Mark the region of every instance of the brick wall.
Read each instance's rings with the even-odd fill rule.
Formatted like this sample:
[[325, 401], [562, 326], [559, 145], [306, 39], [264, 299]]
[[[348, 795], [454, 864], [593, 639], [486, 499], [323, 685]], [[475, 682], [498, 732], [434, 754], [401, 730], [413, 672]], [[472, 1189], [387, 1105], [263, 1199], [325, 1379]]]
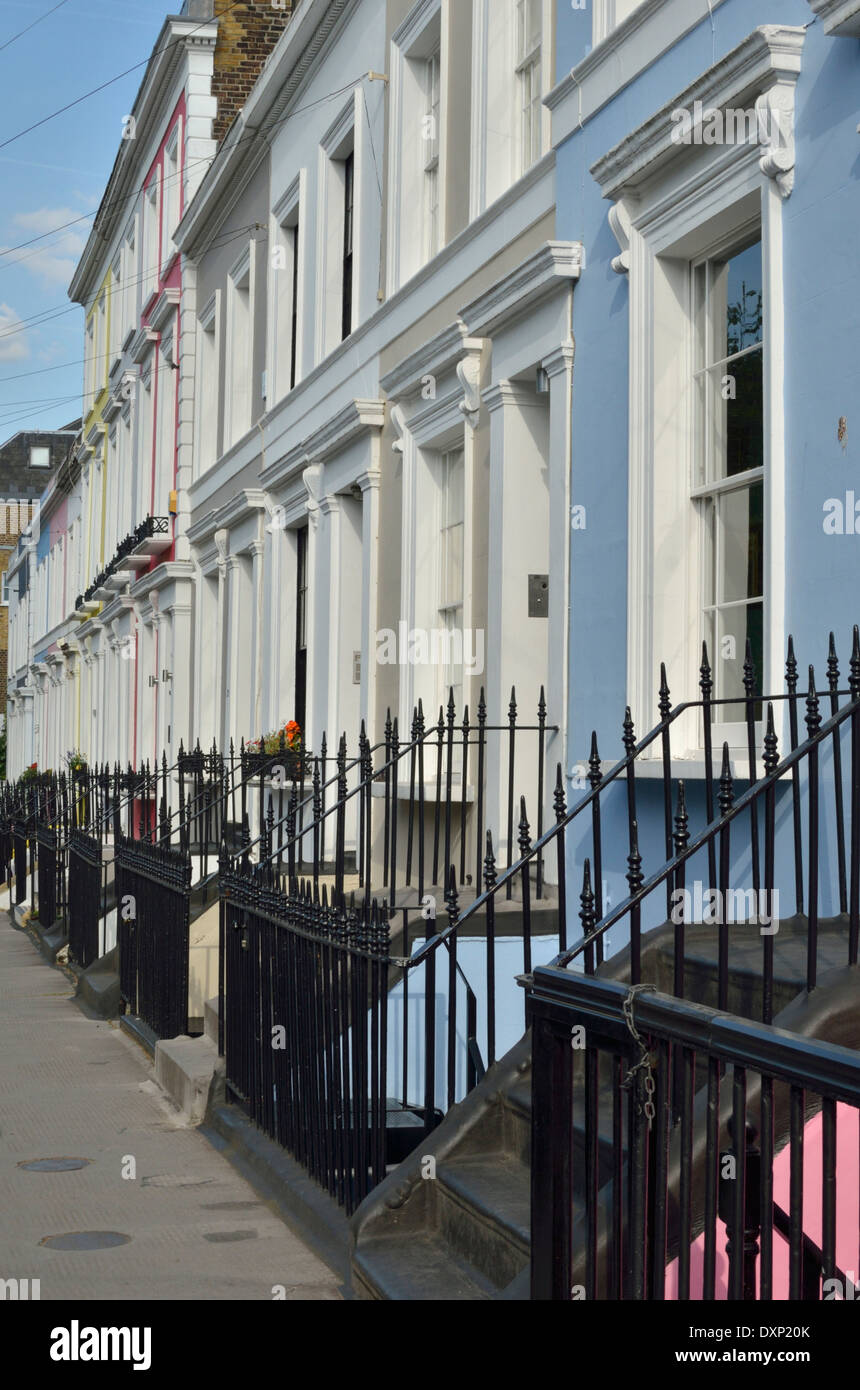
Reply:
[[220, 143], [248, 96], [263, 67], [265, 60], [274, 47], [290, 18], [292, 0], [287, 0], [287, 8], [275, 9], [271, 0], [250, 0], [230, 8], [230, 0], [215, 0], [214, 10], [219, 22], [215, 52], [212, 91], [217, 98], [218, 105], [214, 131], [215, 138]]

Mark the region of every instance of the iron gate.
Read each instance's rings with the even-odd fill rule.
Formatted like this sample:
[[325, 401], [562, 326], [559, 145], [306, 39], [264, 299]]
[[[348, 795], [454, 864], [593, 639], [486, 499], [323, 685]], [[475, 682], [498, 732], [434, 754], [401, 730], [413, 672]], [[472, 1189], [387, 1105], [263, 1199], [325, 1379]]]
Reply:
[[38, 913], [39, 922], [43, 928], [49, 929], [63, 912], [64, 905], [63, 900], [64, 894], [63, 851], [60, 845], [58, 830], [40, 820], [36, 830], [38, 848], [37, 861]]
[[68, 913], [69, 921], [69, 959], [85, 969], [100, 957], [101, 929], [103, 906], [102, 881], [102, 846], [98, 840], [78, 829], [71, 831], [69, 843]]
[[126, 1011], [141, 1019], [160, 1038], [172, 1038], [188, 1032], [189, 945], [191, 861], [189, 854], [147, 841], [120, 837], [116, 846], [117, 932], [121, 997]]
[[27, 862], [27, 848], [28, 834], [27, 823], [17, 817], [13, 824], [13, 850], [15, 881], [15, 904], [19, 905], [25, 901], [28, 869]]

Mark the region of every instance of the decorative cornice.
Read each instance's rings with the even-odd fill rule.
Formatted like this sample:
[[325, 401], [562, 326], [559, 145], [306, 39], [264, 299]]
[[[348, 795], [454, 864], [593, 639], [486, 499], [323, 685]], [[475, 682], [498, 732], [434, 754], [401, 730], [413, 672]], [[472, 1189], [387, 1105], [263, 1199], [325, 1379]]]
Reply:
[[397, 366], [380, 378], [380, 388], [390, 400], [406, 399], [420, 391], [424, 381], [429, 376], [438, 377], [454, 367], [462, 354], [468, 332], [463, 320], [459, 318], [401, 361]]
[[461, 316], [472, 338], [491, 337], [500, 326], [526, 312], [536, 303], [579, 278], [582, 268], [583, 248], [580, 242], [550, 241], [461, 311]]
[[179, 305], [181, 294], [180, 287], [169, 287], [164, 289], [155, 302], [149, 316], [149, 328], [162, 332], [169, 320], [171, 314]]
[[534, 406], [536, 402], [535, 393], [518, 383], [507, 380], [503, 380], [492, 385], [484, 394], [484, 403], [491, 413], [505, 406]]
[[379, 430], [383, 428], [385, 416], [385, 402], [377, 399], [353, 399], [304, 443], [304, 448], [309, 458], [316, 462], [324, 462], [366, 432], [374, 429]]
[[[785, 197], [794, 158], [793, 129], [794, 89], [800, 70], [805, 27], [772, 25], [756, 28], [743, 41], [590, 167], [604, 197], [616, 202], [624, 195], [635, 194], [640, 186], [663, 166], [700, 147], [678, 141], [678, 123], [672, 112], [695, 110], [698, 101], [701, 110], [746, 109], [744, 102], [757, 104], [764, 96], [768, 114], [778, 118], [779, 141], [768, 143], [761, 158], [762, 171], [777, 180]], [[776, 86], [781, 87], [780, 95], [770, 95]]]
[[860, 0], [809, 0], [810, 5], [817, 18], [821, 20], [826, 34], [838, 36], [860, 38]]
[[147, 355], [152, 350], [152, 341], [145, 327], [140, 327], [134, 334], [128, 348], [128, 354], [132, 361], [139, 365], [142, 364]]
[[217, 527], [228, 529], [257, 511], [266, 511], [266, 495], [261, 489], [242, 489], [217, 511]]

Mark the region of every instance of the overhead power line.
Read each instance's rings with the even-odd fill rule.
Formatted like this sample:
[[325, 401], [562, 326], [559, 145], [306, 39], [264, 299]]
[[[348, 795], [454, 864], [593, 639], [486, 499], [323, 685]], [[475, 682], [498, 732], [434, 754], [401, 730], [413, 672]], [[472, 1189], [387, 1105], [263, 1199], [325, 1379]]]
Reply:
[[58, 10], [68, 3], [68, 0], [59, 0], [59, 2], [24, 28], [0, 45], [0, 52], [3, 51]]
[[[36, 129], [64, 114], [91, 97], [105, 90], [133, 72], [148, 65], [158, 54], [165, 52], [184, 41], [184, 35], [182, 39], [176, 39], [156, 50], [145, 59], [131, 66], [25, 128], [0, 143], [0, 151]], [[243, 0], [234, 0], [219, 14], [219, 18], [234, 8]], [[190, 32], [194, 33], [213, 21], [211, 19], [194, 26]]]

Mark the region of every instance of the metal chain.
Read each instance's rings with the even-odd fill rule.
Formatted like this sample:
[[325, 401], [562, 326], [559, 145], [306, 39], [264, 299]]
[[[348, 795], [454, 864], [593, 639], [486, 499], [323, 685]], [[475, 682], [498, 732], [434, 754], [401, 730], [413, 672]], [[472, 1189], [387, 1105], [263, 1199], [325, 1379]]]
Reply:
[[644, 1114], [648, 1122], [649, 1130], [656, 1115], [656, 1109], [653, 1098], [655, 1090], [655, 1084], [652, 1072], [650, 1053], [635, 1025], [633, 1014], [634, 1001], [637, 995], [644, 992], [657, 992], [655, 984], [639, 984], [630, 986], [622, 1007], [623, 1016], [628, 1029], [640, 1052], [639, 1060], [629, 1068], [621, 1085], [623, 1090], [629, 1090], [643, 1073], [643, 1084], [646, 1098], [644, 1103], [637, 1101], [639, 1111]]

